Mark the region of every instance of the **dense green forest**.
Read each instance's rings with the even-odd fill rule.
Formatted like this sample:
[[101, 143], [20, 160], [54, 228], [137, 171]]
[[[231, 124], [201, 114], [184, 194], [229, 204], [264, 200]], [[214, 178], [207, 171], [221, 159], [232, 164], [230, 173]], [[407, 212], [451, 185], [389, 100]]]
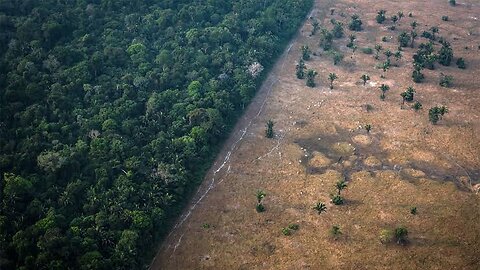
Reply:
[[141, 269], [148, 265], [158, 243], [169, 228], [169, 223], [179, 212], [189, 193], [198, 185], [225, 137], [244, 107], [250, 100], [264, 77], [263, 66], [267, 71], [305, 17], [312, 4], [311, 0], [65, 0], [0, 0], [0, 269]]

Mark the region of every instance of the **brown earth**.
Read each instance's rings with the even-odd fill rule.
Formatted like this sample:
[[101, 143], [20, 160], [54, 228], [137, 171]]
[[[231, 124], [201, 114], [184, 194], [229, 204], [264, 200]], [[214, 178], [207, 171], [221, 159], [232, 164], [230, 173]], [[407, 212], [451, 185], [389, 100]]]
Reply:
[[[480, 194], [471, 191], [480, 181], [480, 114], [478, 110], [480, 77], [480, 3], [474, 0], [458, 1], [456, 7], [449, 6], [447, 0], [415, 1], [317, 1], [311, 15], [329, 28], [331, 17], [348, 25], [350, 14], [357, 13], [363, 21], [365, 30], [355, 33], [359, 49], [355, 55], [346, 46], [347, 38], [335, 40], [335, 47], [346, 55], [344, 61], [335, 67], [330, 56], [318, 48], [319, 34], [310, 37], [311, 21], [307, 20], [294, 41], [278, 62], [254, 100], [240, 120], [199, 190], [152, 262], [151, 269], [480, 269]], [[384, 48], [397, 49], [396, 36], [403, 30], [409, 30], [412, 20], [419, 22], [418, 33], [438, 25], [439, 34], [451, 42], [456, 57], [466, 58], [467, 70], [458, 69], [453, 62], [449, 68], [437, 64], [435, 71], [425, 70], [426, 81], [416, 85], [411, 81], [412, 55], [417, 49], [405, 48], [397, 67], [393, 67], [381, 78], [382, 71], [374, 67], [379, 62], [371, 55], [363, 54], [360, 49], [380, 43]], [[318, 72], [316, 88], [310, 88], [295, 77], [295, 65], [300, 55], [300, 46], [306, 44], [318, 54], [305, 64]], [[380, 243], [379, 236], [382, 229], [392, 229], [402, 224], [409, 230], [409, 243], [404, 246]], [[388, 17], [401, 10], [405, 14], [394, 32], [387, 29], [391, 22], [380, 25], [375, 22], [376, 10], [385, 9]], [[409, 86], [414, 86], [417, 91], [415, 98], [423, 104], [423, 109], [417, 112], [406, 105], [402, 107], [400, 94]], [[435, 127], [428, 122], [428, 107], [445, 104], [451, 111]], [[345, 205], [335, 206], [330, 203], [330, 194], [335, 192], [334, 184], [340, 179], [348, 179], [348, 187], [342, 194], [346, 200]], [[265, 212], [257, 214], [255, 193], [259, 188], [268, 193], [264, 200]], [[454, 87], [444, 89], [437, 84], [441, 72], [454, 76]], [[275, 139], [264, 138], [265, 124], [271, 118], [275, 123]], [[380, 100], [378, 86], [383, 83], [391, 85], [384, 102]], [[338, 224], [343, 234], [335, 241], [329, 235], [329, 228]], [[294, 223], [300, 227], [289, 236], [282, 235], [282, 228]], [[312, 207], [318, 202], [326, 202], [328, 211], [319, 215]], [[335, 72], [339, 77], [331, 91], [327, 80], [329, 72]], [[369, 74], [372, 80], [364, 87], [359, 79], [362, 74]], [[368, 134], [362, 127], [370, 123], [373, 129]], [[418, 215], [409, 214], [412, 206], [417, 206]], [[382, 36], [393, 37], [389, 42], [381, 42]], [[441, 20], [442, 14], [449, 17], [448, 23]], [[374, 108], [370, 111], [365, 109], [367, 103]], [[418, 37], [416, 44], [427, 41]], [[335, 8], [335, 15], [330, 15], [330, 8]]]

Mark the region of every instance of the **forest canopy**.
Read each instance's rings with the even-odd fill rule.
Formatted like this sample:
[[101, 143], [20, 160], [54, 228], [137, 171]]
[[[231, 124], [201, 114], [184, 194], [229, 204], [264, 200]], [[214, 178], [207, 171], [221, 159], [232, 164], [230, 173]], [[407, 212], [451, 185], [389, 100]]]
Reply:
[[263, 66], [268, 70], [305, 17], [312, 4], [312, 0], [189, 0], [70, 0], [64, 1], [2, 0], [0, 7], [0, 269], [140, 269], [148, 265], [157, 244], [168, 228], [169, 221], [179, 213], [188, 195], [199, 183], [224, 138], [242, 110], [249, 102], [264, 77]]

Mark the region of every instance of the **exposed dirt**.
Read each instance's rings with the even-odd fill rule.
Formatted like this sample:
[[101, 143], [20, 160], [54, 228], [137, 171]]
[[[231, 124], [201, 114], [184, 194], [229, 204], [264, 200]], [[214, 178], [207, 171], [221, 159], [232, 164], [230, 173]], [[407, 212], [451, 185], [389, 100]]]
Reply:
[[[350, 14], [357, 13], [364, 22], [364, 31], [355, 33], [359, 50], [352, 57], [352, 51], [346, 47], [347, 38], [335, 40], [335, 47], [346, 55], [344, 61], [334, 67], [330, 56], [318, 48], [319, 34], [310, 37], [311, 21], [307, 20], [296, 39], [278, 62], [231, 136], [190, 205], [160, 249], [152, 264], [151, 269], [466, 269], [480, 269], [480, 194], [475, 192], [480, 181], [480, 94], [479, 90], [480, 50], [480, 4], [476, 1], [457, 1], [457, 7], [450, 7], [446, 0], [388, 2], [343, 0], [339, 1], [318, 1], [310, 16], [317, 18], [322, 25], [331, 29], [330, 18], [348, 24]], [[403, 30], [409, 30], [412, 20], [419, 22], [418, 33], [438, 25], [439, 34], [451, 42], [456, 57], [466, 58], [467, 70], [458, 69], [453, 62], [449, 68], [437, 64], [435, 70], [425, 70], [426, 81], [416, 85], [411, 81], [412, 56], [417, 49], [404, 48], [402, 59], [381, 78], [383, 72], [375, 67], [378, 62], [372, 55], [363, 54], [360, 49], [380, 43], [384, 48], [397, 49], [396, 36]], [[317, 87], [309, 88], [295, 77], [295, 65], [300, 55], [300, 46], [306, 44], [318, 54], [305, 64], [318, 72]], [[409, 244], [404, 246], [380, 244], [380, 230], [394, 228], [400, 225], [407, 226], [409, 233]], [[388, 17], [401, 10], [405, 14], [394, 32], [387, 29], [391, 22], [380, 25], [375, 22], [376, 10], [385, 9]], [[414, 98], [423, 104], [423, 109], [417, 112], [402, 103], [400, 95], [409, 85], [418, 90]], [[428, 122], [428, 108], [439, 104], [448, 106], [450, 112], [435, 127]], [[346, 200], [345, 205], [335, 206], [330, 203], [330, 194], [335, 192], [334, 184], [341, 179], [348, 179], [348, 187], [342, 194]], [[267, 194], [264, 203], [266, 211], [260, 214], [255, 211], [255, 191], [262, 188]], [[443, 88], [437, 84], [441, 72], [455, 77], [453, 88]], [[275, 123], [275, 139], [265, 139], [265, 124], [271, 118]], [[336, 242], [329, 235], [329, 229], [337, 224], [343, 233]], [[282, 228], [294, 223], [301, 227], [289, 236], [282, 235]], [[328, 211], [319, 215], [312, 207], [318, 202], [326, 202]], [[339, 77], [331, 91], [327, 80], [329, 72], [335, 72]], [[391, 86], [384, 101], [379, 99], [381, 83]], [[361, 74], [369, 74], [372, 80], [364, 87], [360, 79]], [[368, 134], [362, 127], [371, 123], [372, 129]], [[415, 216], [409, 213], [414, 205], [419, 210]], [[442, 14], [449, 17], [448, 23], [441, 20]], [[380, 41], [385, 36], [392, 39], [387, 42]], [[418, 38], [416, 44], [427, 41], [423, 38]], [[335, 15], [330, 15], [330, 8], [335, 8]], [[373, 108], [366, 111], [367, 103]]]

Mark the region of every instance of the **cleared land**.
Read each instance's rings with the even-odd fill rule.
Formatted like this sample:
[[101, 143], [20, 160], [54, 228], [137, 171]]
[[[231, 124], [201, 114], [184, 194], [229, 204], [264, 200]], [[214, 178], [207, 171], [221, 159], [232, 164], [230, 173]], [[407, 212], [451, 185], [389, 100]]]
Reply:
[[[456, 7], [449, 6], [447, 1], [351, 1], [317, 1], [311, 16], [330, 29], [332, 17], [348, 25], [351, 14], [359, 14], [364, 26], [363, 32], [355, 32], [359, 49], [352, 57], [352, 50], [346, 47], [350, 31], [346, 31], [346, 38], [334, 40], [334, 46], [346, 56], [340, 64], [334, 66], [330, 56], [318, 47], [319, 35], [310, 36], [312, 20], [307, 20], [291, 47], [279, 61], [233, 133], [191, 205], [163, 245], [152, 265], [152, 269], [436, 269], [478, 269], [480, 265], [480, 196], [473, 191], [480, 179], [480, 112], [479, 74], [480, 66], [480, 4], [475, 1], [458, 2]], [[424, 70], [425, 80], [421, 85], [411, 82], [412, 56], [426, 39], [418, 37], [415, 48], [404, 48], [402, 59], [381, 78], [383, 71], [374, 67], [380, 62], [371, 55], [363, 54], [360, 49], [378, 44], [395, 52], [398, 46], [396, 38], [402, 30], [410, 30], [410, 22], [418, 21], [418, 33], [438, 25], [440, 35], [452, 43], [455, 59], [462, 56], [467, 62], [467, 70], [458, 69], [454, 62], [448, 68], [437, 64], [435, 70]], [[318, 72], [316, 88], [305, 87], [305, 81], [295, 77], [295, 66], [301, 54], [301, 45], [308, 45], [317, 54], [305, 64]], [[383, 244], [379, 241], [380, 230], [394, 228], [401, 225], [409, 229], [409, 245]], [[387, 28], [393, 23], [376, 24], [375, 16], [379, 9], [387, 9], [387, 18], [401, 10], [405, 14], [393, 32]], [[330, 194], [335, 192], [335, 183], [342, 178], [348, 179], [348, 188], [342, 193], [346, 200], [345, 205], [337, 206], [330, 204]], [[415, 111], [407, 104], [403, 107], [400, 95], [409, 86], [414, 86], [417, 92], [414, 98], [423, 104], [423, 110]], [[445, 104], [451, 111], [435, 126], [428, 122], [428, 107]], [[257, 188], [268, 193], [264, 200], [266, 211], [260, 214], [255, 211]], [[443, 88], [438, 85], [440, 72], [454, 77], [452, 88]], [[275, 138], [265, 139], [265, 124], [270, 118], [275, 122]], [[282, 235], [282, 228], [292, 223], [299, 224], [299, 230], [288, 236]], [[329, 229], [337, 224], [343, 233], [336, 242], [329, 234]], [[319, 215], [311, 208], [319, 201], [327, 203], [327, 211]], [[379, 99], [381, 83], [391, 86], [384, 101]], [[332, 71], [339, 77], [330, 91], [327, 77]], [[369, 74], [371, 81], [364, 87], [360, 79], [362, 74]], [[370, 134], [362, 127], [366, 124], [373, 126]], [[419, 209], [416, 215], [410, 214], [410, 207]], [[442, 15], [449, 17], [449, 21], [442, 21]], [[330, 15], [331, 7], [335, 9], [334, 15]], [[382, 37], [387, 37], [387, 42], [381, 42]], [[367, 103], [373, 109], [366, 111]]]

